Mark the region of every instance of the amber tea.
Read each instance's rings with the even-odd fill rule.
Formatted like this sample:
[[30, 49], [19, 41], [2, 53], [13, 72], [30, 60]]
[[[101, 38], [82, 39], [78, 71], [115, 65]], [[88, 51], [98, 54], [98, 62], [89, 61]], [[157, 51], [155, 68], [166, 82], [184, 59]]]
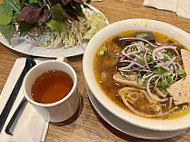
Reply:
[[56, 70], [52, 70], [45, 72], [37, 78], [34, 82], [32, 86], [32, 90], [31, 90], [34, 101], [41, 103], [53, 103], [58, 101], [65, 97], [69, 93], [72, 88], [73, 84], [73, 81], [69, 74], [66, 73], [62, 71]]

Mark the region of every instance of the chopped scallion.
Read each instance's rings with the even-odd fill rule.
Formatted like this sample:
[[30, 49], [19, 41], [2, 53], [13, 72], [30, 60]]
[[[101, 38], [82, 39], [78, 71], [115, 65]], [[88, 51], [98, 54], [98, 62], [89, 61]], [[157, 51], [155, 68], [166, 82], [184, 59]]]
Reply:
[[107, 47], [103, 46], [102, 46], [101, 50], [103, 51], [107, 51]]
[[100, 56], [104, 55], [104, 51], [100, 50], [99, 53], [99, 55], [102, 55]]
[[182, 69], [180, 69], [177, 71], [179, 75], [186, 75], [185, 71]]
[[182, 106], [182, 111], [185, 112], [189, 112], [190, 110], [189, 106], [185, 105]]
[[115, 60], [115, 57], [113, 56], [110, 57], [112, 58], [110, 59]]

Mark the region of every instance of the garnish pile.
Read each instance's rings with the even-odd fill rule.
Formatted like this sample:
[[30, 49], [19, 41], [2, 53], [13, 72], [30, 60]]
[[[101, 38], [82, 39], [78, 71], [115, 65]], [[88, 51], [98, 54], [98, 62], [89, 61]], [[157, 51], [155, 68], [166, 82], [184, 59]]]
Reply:
[[0, 6], [0, 31], [3, 36], [7, 39], [10, 44], [11, 42], [11, 38], [16, 35], [20, 37], [25, 37], [33, 41], [39, 45], [45, 47], [49, 46], [58, 47], [58, 45], [62, 44], [62, 46], [66, 48], [71, 47], [82, 44], [84, 39], [89, 40], [96, 32], [102, 28], [107, 25], [104, 20], [105, 17], [99, 16], [95, 16], [99, 18], [97, 18], [96, 23], [100, 24], [101, 26], [93, 30], [92, 29], [92, 23], [93, 21], [89, 14], [85, 14], [83, 9], [86, 8], [91, 9], [81, 0], [3, 0], [3, 2]]

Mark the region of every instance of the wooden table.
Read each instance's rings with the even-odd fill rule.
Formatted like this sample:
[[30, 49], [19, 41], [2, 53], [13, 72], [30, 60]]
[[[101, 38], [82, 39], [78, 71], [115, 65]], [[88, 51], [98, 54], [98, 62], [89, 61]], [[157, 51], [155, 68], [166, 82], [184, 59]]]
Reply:
[[[60, 123], [50, 123], [46, 139], [46, 142], [95, 142], [99, 141], [114, 142], [121, 142], [126, 141], [141, 142], [150, 141], [132, 137], [121, 132], [113, 128], [102, 119], [96, 112], [93, 107], [90, 103], [86, 91], [85, 86], [85, 82], [82, 69], [82, 56], [76, 56], [68, 59], [70, 65], [74, 68], [77, 73], [79, 82], [79, 91], [82, 97], [82, 101], [81, 106], [77, 114], [67, 121]], [[144, 0], [103, 0], [103, 2], [91, 2], [91, 4], [98, 9], [103, 12], [108, 19], [110, 23], [112, 23], [121, 20], [133, 18], [143, 18], [159, 20], [165, 22], [169, 23], [182, 29], [189, 33], [190, 33], [190, 20], [182, 18], [176, 16], [176, 14], [171, 12], [159, 10], [142, 6]], [[0, 43], [0, 92], [1, 92], [9, 74], [11, 70], [16, 59], [20, 57], [25, 57], [25, 55], [15, 52], [4, 46]], [[190, 141], [190, 132], [187, 132], [186, 134], [172, 138], [173, 139], [162, 140], [162, 142], [168, 142], [173, 141], [186, 142]]]

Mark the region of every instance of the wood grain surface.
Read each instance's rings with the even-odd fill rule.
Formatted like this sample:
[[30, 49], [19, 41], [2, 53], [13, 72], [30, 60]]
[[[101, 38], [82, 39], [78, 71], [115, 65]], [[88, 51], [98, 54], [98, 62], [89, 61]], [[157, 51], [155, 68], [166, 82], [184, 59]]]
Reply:
[[[89, 101], [86, 90], [85, 85], [85, 80], [83, 75], [82, 66], [82, 56], [78, 56], [69, 58], [69, 64], [74, 68], [77, 73], [79, 84], [79, 91], [81, 95], [81, 102], [80, 107], [76, 114], [70, 119], [64, 122], [58, 123], [50, 123], [49, 126], [47, 136], [45, 141], [48, 142], [145, 142], [149, 141], [153, 142], [157, 142], [158, 140], [148, 140], [136, 138], [125, 134], [119, 131], [112, 127], [103, 120], [97, 113]], [[182, 29], [189, 33], [190, 33], [190, 20], [178, 17], [177, 17], [175, 13], [167, 11], [159, 10], [153, 8], [143, 7], [143, 0], [104, 0], [101, 2], [91, 2], [91, 4], [105, 14], [109, 21], [111, 23], [122, 20], [134, 18], [142, 18], [153, 19], [169, 23]], [[25, 57], [25, 55], [16, 52], [0, 44], [0, 94], [16, 59], [20, 57]], [[169, 139], [159, 141], [160, 142], [175, 142], [173, 141], [182, 142], [190, 142], [190, 131], [182, 135]]]

